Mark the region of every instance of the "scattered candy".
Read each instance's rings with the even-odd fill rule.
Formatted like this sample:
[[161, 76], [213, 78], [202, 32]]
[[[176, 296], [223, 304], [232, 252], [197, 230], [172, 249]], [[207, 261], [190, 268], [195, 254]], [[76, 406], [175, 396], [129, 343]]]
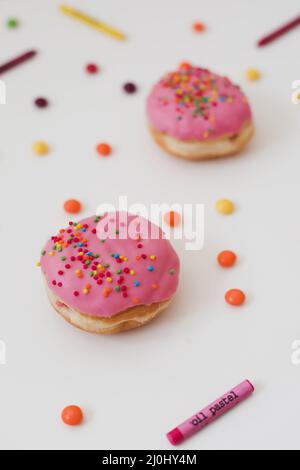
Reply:
[[37, 51], [33, 50], [31, 50], [21, 55], [16, 57], [5, 63], [0, 66], [0, 74], [4, 73], [21, 64], [34, 57], [37, 53]]
[[49, 103], [47, 99], [42, 97], [37, 97], [39, 98], [36, 98], [34, 102], [37, 107], [42, 108], [46, 108], [49, 104]]
[[217, 258], [220, 265], [221, 266], [225, 268], [227, 268], [231, 267], [235, 264], [237, 257], [235, 253], [231, 251], [227, 250], [220, 253]]
[[64, 408], [61, 414], [61, 418], [64, 423], [71, 426], [79, 425], [82, 422], [83, 418], [83, 413], [80, 407], [79, 407], [75, 405], [71, 405]]
[[99, 70], [99, 68], [96, 64], [92, 63], [86, 65], [86, 71], [90, 74], [97, 74]]
[[81, 211], [82, 207], [81, 203], [78, 200], [72, 199], [68, 200], [64, 203], [64, 209], [67, 213], [72, 214], [77, 214]]
[[112, 150], [110, 145], [106, 143], [101, 143], [97, 145], [96, 149], [99, 155], [103, 156], [107, 156], [110, 155]]
[[169, 211], [171, 212], [166, 213], [164, 217], [164, 220], [166, 224], [173, 228], [177, 227], [181, 222], [181, 215], [178, 213], [174, 211]]
[[6, 23], [8, 28], [13, 29], [17, 28], [19, 25], [19, 21], [15, 18], [9, 18]]
[[254, 68], [249, 68], [246, 72], [246, 78], [250, 81], [256, 81], [260, 79], [261, 77], [261, 75], [260, 71]]
[[194, 31], [194, 32], [198, 33], [203, 32], [206, 28], [204, 24], [200, 22], [195, 22], [192, 26], [192, 27]]
[[227, 303], [233, 306], [239, 306], [243, 305], [246, 299], [244, 292], [238, 289], [231, 289], [233, 290], [229, 290], [225, 295], [225, 299]]
[[233, 202], [227, 199], [220, 199], [222, 200], [218, 200], [216, 204], [216, 208], [219, 213], [224, 215], [228, 215], [232, 214], [235, 210], [235, 207]]
[[46, 155], [49, 151], [49, 146], [46, 142], [42, 141], [37, 141], [33, 144], [32, 148], [33, 152], [38, 155]]
[[134, 83], [130, 82], [123, 84], [123, 88], [126, 93], [131, 94], [135, 93], [137, 91], [137, 87]]

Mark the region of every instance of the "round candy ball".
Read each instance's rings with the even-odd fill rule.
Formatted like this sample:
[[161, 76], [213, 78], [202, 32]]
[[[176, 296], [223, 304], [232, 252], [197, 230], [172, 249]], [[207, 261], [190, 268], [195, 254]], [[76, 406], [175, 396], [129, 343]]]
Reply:
[[61, 418], [64, 423], [71, 426], [79, 425], [82, 422], [83, 418], [83, 413], [80, 407], [79, 407], [75, 405], [71, 405], [64, 408], [61, 414]]
[[72, 214], [77, 214], [81, 211], [82, 207], [81, 203], [78, 200], [74, 199], [69, 199], [71, 200], [67, 200], [64, 204], [64, 209], [67, 213]]
[[243, 305], [246, 299], [245, 293], [242, 291], [238, 289], [232, 289], [228, 291], [227, 291], [225, 295], [225, 299], [228, 304], [234, 306], [239, 306]]
[[34, 102], [37, 107], [42, 108], [46, 108], [49, 104], [48, 100], [46, 98], [42, 97], [37, 97], [39, 98], [36, 98]]
[[192, 26], [192, 27], [194, 31], [194, 32], [198, 33], [202, 32], [206, 29], [204, 24], [201, 22], [195, 22]]
[[228, 215], [232, 214], [235, 210], [235, 206], [233, 202], [231, 200], [225, 199], [219, 199], [216, 204], [216, 208], [219, 213], [224, 215]]
[[33, 144], [32, 148], [33, 152], [37, 155], [46, 155], [49, 151], [49, 146], [46, 142], [42, 141], [37, 141]]
[[249, 68], [245, 73], [247, 80], [252, 81], [256, 81], [260, 79], [261, 78], [261, 74], [259, 70], [254, 68]]
[[237, 257], [235, 253], [231, 251], [227, 250], [220, 253], [219, 254], [217, 260], [218, 258], [218, 262], [220, 265], [221, 266], [225, 268], [229, 268], [233, 266], [236, 263]]
[[164, 220], [166, 224], [173, 228], [178, 226], [181, 222], [181, 215], [178, 213], [174, 211], [169, 211], [171, 212], [166, 213], [164, 217]]
[[96, 64], [92, 63], [86, 65], [86, 69], [87, 73], [91, 74], [95, 74], [98, 73], [99, 69], [99, 68]]
[[6, 23], [8, 28], [13, 29], [18, 27], [19, 25], [19, 21], [15, 18], [9, 18]]
[[134, 83], [130, 82], [128, 82], [123, 85], [123, 89], [126, 93], [131, 94], [135, 93], [137, 91], [137, 87]]
[[96, 148], [97, 151], [99, 155], [103, 156], [107, 156], [110, 155], [112, 150], [110, 145], [106, 143], [99, 143]]

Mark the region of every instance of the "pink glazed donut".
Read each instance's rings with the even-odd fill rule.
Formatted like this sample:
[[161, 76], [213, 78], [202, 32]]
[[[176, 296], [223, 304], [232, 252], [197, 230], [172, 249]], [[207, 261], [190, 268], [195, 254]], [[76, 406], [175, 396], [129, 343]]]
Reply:
[[197, 160], [220, 157], [234, 154], [242, 150], [252, 137], [254, 132], [251, 110], [246, 97], [239, 87], [231, 82], [227, 77], [223, 77], [202, 68], [192, 66], [188, 64], [182, 64], [178, 70], [166, 74], [153, 88], [147, 100], [147, 112], [151, 132], [156, 142], [169, 153], [183, 158]]
[[178, 287], [180, 263], [176, 253], [160, 228], [140, 216], [131, 215], [125, 212], [118, 212], [88, 218], [78, 223], [70, 222], [67, 228], [61, 230], [47, 242], [41, 257], [41, 267], [46, 283], [46, 288], [51, 304], [67, 321], [81, 329], [91, 332], [107, 334], [116, 333], [143, 325], [151, 320], [169, 305]]

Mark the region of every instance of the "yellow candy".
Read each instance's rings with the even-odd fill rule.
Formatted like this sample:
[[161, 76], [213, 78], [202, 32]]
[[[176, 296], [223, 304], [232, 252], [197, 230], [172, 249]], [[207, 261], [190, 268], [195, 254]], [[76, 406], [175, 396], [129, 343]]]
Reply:
[[255, 81], [260, 79], [261, 75], [260, 71], [254, 68], [249, 68], [246, 72], [246, 78], [250, 81]]
[[233, 213], [235, 211], [235, 207], [233, 202], [227, 199], [222, 199], [218, 201], [217, 200], [216, 207], [217, 211], [221, 214], [225, 215], [229, 215]]
[[41, 141], [37, 141], [33, 144], [32, 148], [33, 152], [38, 155], [46, 155], [49, 151], [49, 145], [45, 142]]

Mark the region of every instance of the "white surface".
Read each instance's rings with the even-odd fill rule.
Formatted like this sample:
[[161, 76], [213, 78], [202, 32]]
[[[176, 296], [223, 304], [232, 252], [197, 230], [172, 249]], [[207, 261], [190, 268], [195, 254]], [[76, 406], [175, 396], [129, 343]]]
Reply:
[[[246, 377], [258, 386], [255, 396], [200, 434], [185, 442], [181, 449], [299, 448], [299, 418], [300, 368], [291, 364], [291, 342], [300, 338], [299, 299], [300, 256], [299, 251], [299, 141], [300, 107], [291, 103], [291, 83], [299, 78], [299, 29], [261, 51], [253, 45], [258, 37], [298, 13], [299, 1], [228, 1], [172, 0], [142, 2], [138, 0], [69, 1], [129, 33], [130, 40], [119, 43], [65, 17], [57, 11], [58, 0], [1, 0], [0, 4], [1, 38], [0, 62], [32, 47], [39, 48], [40, 54], [35, 60], [4, 76], [8, 91], [6, 106], [0, 105], [1, 293], [0, 338], [7, 344], [7, 366], [0, 366], [0, 447], [4, 449], [74, 448], [97, 449], [170, 449], [164, 433]], [[119, 195], [128, 195], [130, 203], [177, 202], [205, 203], [206, 207], [206, 239], [204, 251], [194, 253], [185, 251], [183, 242], [176, 243], [182, 262], [181, 287], [173, 307], [148, 327], [130, 333], [112, 337], [97, 337], [76, 330], [60, 319], [53, 311], [46, 298], [36, 261], [46, 239], [68, 221], [61, 207], [66, 198], [77, 197], [85, 203], [85, 215], [93, 213], [101, 202], [116, 202]], [[257, 133], [252, 145], [240, 158], [197, 164], [174, 159], [161, 152], [151, 140], [146, 129], [144, 111], [145, 98], [152, 82], [183, 60], [188, 60], [228, 75], [243, 86], [253, 105]], [[64, 405], [79, 403], [86, 413], [86, 423], [72, 430], [60, 423], [59, 414]], [[223, 300], [224, 291], [233, 287], [242, 287], [248, 294], [248, 302], [240, 311], [227, 307]], [[216, 266], [215, 255], [224, 248], [233, 248], [240, 256], [238, 267], [225, 272]], [[234, 217], [222, 218], [213, 209], [216, 198], [231, 197], [239, 207]], [[43, 138], [50, 143], [53, 152], [43, 159], [33, 156], [31, 142]], [[114, 146], [113, 156], [107, 160], [97, 157], [93, 146], [104, 139]], [[264, 75], [261, 81], [249, 84], [242, 76], [249, 66], [258, 67]], [[132, 79], [141, 89], [135, 96], [123, 95], [121, 84]], [[93, 77], [86, 75], [83, 67], [89, 60], [101, 64], [102, 73]], [[205, 35], [194, 35], [189, 25], [198, 18], [209, 26]], [[40, 112], [31, 103], [39, 95], [49, 97], [52, 106]], [[8, 16], [16, 16], [22, 23], [18, 30], [6, 30], [4, 23]]]

